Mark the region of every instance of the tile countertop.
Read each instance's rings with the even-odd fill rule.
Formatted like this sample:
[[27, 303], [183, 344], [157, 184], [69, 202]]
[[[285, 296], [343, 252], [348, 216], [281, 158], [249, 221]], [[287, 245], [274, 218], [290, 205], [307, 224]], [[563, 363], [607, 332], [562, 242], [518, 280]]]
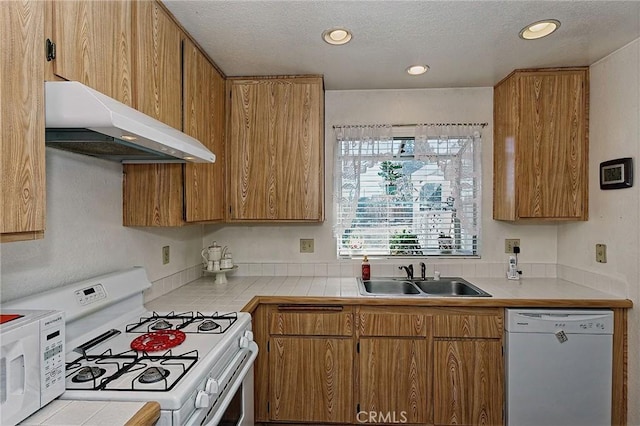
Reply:
[[23, 421], [18, 425], [25, 426], [47, 425], [52, 426], [96, 426], [113, 425], [140, 426], [153, 425], [159, 417], [160, 408], [158, 403], [130, 402], [86, 401], [77, 401], [56, 399]]
[[474, 278], [467, 280], [491, 294], [492, 298], [454, 297], [433, 297], [385, 298], [359, 295], [356, 278], [324, 277], [230, 277], [227, 284], [214, 284], [213, 277], [203, 277], [145, 304], [148, 309], [158, 311], [174, 310], [179, 311], [199, 310], [203, 312], [214, 310], [222, 312], [238, 311], [244, 307], [256, 296], [264, 296], [272, 301], [289, 297], [305, 297], [314, 302], [319, 303], [318, 297], [365, 303], [378, 303], [391, 300], [396, 304], [421, 304], [435, 306], [439, 305], [516, 306], [571, 306], [570, 301], [577, 301], [572, 305], [589, 307], [598, 306], [631, 307], [631, 300], [560, 279], [550, 278], [524, 278], [518, 281], [512, 281], [505, 278]]

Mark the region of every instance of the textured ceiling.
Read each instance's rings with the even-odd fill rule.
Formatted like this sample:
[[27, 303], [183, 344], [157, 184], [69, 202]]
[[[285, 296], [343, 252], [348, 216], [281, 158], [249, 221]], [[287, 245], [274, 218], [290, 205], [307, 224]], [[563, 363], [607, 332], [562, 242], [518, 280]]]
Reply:
[[[472, 87], [491, 87], [515, 68], [528, 68], [589, 65], [640, 36], [640, 1], [634, 1], [380, 1], [366, 0], [358, 1], [285, 1], [221, 1], [162, 0], [167, 7], [227, 76], [258, 75], [324, 74], [326, 88], [330, 90]], [[517, 34], [526, 24], [552, 17], [561, 21], [561, 28], [549, 37], [533, 41], [522, 41]], [[343, 46], [331, 46], [322, 41], [321, 34], [325, 29], [338, 26], [349, 28], [354, 33], [351, 42]], [[404, 70], [410, 65], [426, 63], [432, 68], [423, 76], [408, 76]]]

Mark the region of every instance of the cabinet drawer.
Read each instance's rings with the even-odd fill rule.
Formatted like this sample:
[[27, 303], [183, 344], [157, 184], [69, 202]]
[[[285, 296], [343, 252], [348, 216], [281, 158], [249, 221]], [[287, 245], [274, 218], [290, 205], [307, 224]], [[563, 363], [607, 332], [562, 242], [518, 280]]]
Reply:
[[399, 336], [414, 337], [419, 336], [426, 337], [427, 333], [429, 317], [422, 313], [416, 313], [416, 309], [408, 310], [388, 309], [385, 308], [381, 309], [363, 309], [358, 312], [358, 328], [360, 336], [391, 336], [395, 337]]
[[501, 338], [503, 334], [503, 313], [502, 309], [481, 309], [455, 310], [443, 310], [434, 316], [434, 337], [460, 337]]
[[317, 307], [310, 311], [297, 310], [289, 311], [281, 311], [277, 309], [270, 313], [269, 330], [271, 335], [301, 335], [324, 336], [353, 336], [353, 314], [350, 309], [341, 311], [342, 307]]

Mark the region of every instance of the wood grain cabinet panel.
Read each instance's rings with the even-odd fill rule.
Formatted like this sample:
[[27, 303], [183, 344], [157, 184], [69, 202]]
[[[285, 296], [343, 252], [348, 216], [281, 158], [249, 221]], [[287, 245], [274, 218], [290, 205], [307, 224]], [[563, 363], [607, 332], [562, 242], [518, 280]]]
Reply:
[[44, 77], [44, 2], [26, 1], [2, 2], [0, 9], [0, 49], [2, 53], [0, 80], [1, 103], [0, 112], [0, 143], [1, 147], [0, 168], [2, 187], [0, 194], [1, 242], [29, 240], [43, 237], [45, 226], [45, 170]]
[[562, 69], [516, 70], [494, 88], [494, 219], [514, 221], [521, 220], [588, 220], [588, 67]]
[[159, 4], [154, 1], [134, 1], [134, 6], [135, 72], [135, 108], [140, 111], [176, 129], [182, 129], [182, 111], [181, 46], [182, 32], [178, 26]]
[[349, 336], [353, 335], [353, 315], [351, 312], [337, 313], [294, 313], [272, 312], [270, 318], [270, 335], [298, 335]]
[[184, 132], [198, 140], [216, 155], [215, 164], [199, 164], [189, 163], [185, 165], [185, 218], [186, 222], [211, 221], [219, 221], [224, 219], [225, 161], [225, 86], [224, 79], [194, 44], [189, 40], [184, 41], [184, 78], [183, 82], [184, 96]]
[[428, 344], [427, 339], [387, 338], [361, 338], [359, 342], [359, 414], [359, 420], [370, 419], [369, 413], [376, 413], [376, 421], [390, 423], [430, 423], [431, 406], [428, 402], [431, 398], [428, 392], [429, 374], [427, 354]]
[[480, 338], [501, 338], [504, 331], [503, 309], [482, 308], [484, 309], [462, 308], [456, 309], [452, 308], [450, 309], [439, 309], [438, 314], [434, 315], [434, 320], [433, 333], [434, 337], [452, 337], [469, 338], [473, 337]]
[[486, 339], [435, 340], [434, 345], [434, 424], [439, 425], [496, 425], [503, 424], [503, 407], [504, 389], [502, 347], [500, 340]]
[[270, 411], [270, 419], [274, 421], [286, 421], [316, 423], [352, 423], [354, 415], [353, 392], [353, 339], [310, 337], [301, 338], [295, 337], [276, 337], [271, 339], [269, 356], [270, 370]]
[[150, 67], [153, 72], [148, 82], [139, 86], [138, 99], [142, 111], [194, 137], [216, 154], [216, 164], [186, 164], [124, 165], [123, 207], [124, 211], [123, 222], [125, 226], [160, 226], [169, 227], [182, 226], [190, 222], [219, 221], [224, 219], [224, 154], [225, 94], [224, 79], [195, 44], [188, 39], [165, 11], [156, 2], [136, 2], [137, 29], [136, 34], [137, 45], [143, 56], [137, 64], [137, 82], [145, 79]]
[[179, 226], [183, 224], [183, 169], [181, 164], [137, 164], [133, 165], [123, 165], [123, 226], [167, 227], [172, 226]]
[[291, 77], [278, 78], [231, 79], [229, 84], [230, 96], [229, 163], [227, 168], [229, 183], [229, 221], [305, 221], [318, 222], [324, 220], [324, 91], [321, 77]]
[[[167, 13], [154, 1], [136, 1], [134, 5], [134, 33], [136, 57], [135, 68], [135, 107], [142, 112], [177, 129], [182, 129], [182, 67], [181, 54], [182, 32]], [[128, 226], [179, 226], [184, 223], [183, 214], [184, 207], [183, 172], [181, 164], [123, 164], [123, 225]]]
[[64, 79], [83, 83], [129, 106], [133, 106], [132, 78], [133, 74], [132, 55], [132, 10], [133, 2], [112, 0], [98, 1], [54, 0], [53, 5], [53, 41], [56, 45], [56, 58], [54, 62], [54, 74]]
[[398, 309], [372, 308], [361, 308], [358, 313], [358, 330], [360, 336], [406, 336], [410, 337], [417, 336], [426, 336], [427, 330], [426, 315], [412, 312], [408, 311], [398, 311]]

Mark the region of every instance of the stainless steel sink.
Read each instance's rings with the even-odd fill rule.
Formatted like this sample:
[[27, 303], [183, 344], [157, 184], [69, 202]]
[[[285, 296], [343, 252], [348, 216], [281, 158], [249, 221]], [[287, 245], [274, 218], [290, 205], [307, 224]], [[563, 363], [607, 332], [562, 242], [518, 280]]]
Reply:
[[391, 296], [414, 297], [457, 297], [461, 296], [474, 297], [491, 297], [491, 295], [476, 286], [461, 278], [457, 277], [443, 277], [437, 280], [425, 280], [415, 279], [411, 281], [402, 279], [382, 278], [367, 280], [357, 279], [359, 291], [361, 295], [370, 296]]
[[376, 279], [374, 280], [365, 280], [367, 281], [360, 280], [366, 293], [370, 294], [391, 295], [419, 295], [420, 291], [410, 282], [390, 279]]
[[413, 282], [421, 291], [430, 295], [449, 296], [462, 296], [485, 297], [490, 297], [491, 295], [461, 278], [455, 277], [450, 278], [441, 278], [438, 280], [423, 280]]

